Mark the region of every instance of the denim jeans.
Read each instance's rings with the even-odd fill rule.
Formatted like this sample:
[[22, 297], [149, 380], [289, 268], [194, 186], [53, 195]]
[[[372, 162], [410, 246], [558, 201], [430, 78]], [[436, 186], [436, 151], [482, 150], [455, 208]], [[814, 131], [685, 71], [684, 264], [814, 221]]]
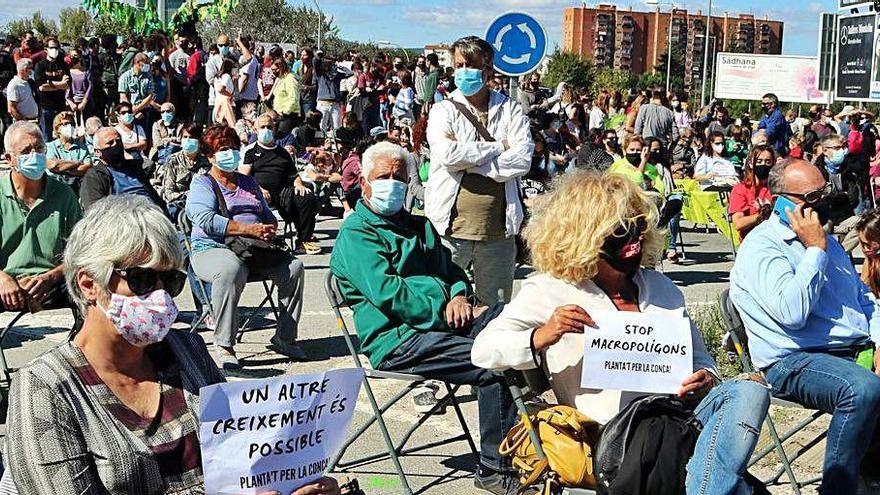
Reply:
[[819, 352], [795, 352], [781, 359], [765, 370], [767, 380], [773, 387], [774, 395], [785, 394], [806, 407], [821, 410], [832, 414], [827, 434], [822, 484], [819, 490], [819, 494], [854, 494], [857, 490], [860, 466], [874, 436], [880, 410], [880, 377], [861, 367], [854, 360]]
[[441, 242], [451, 251], [453, 263], [466, 270], [469, 264], [473, 263], [474, 283], [474, 289], [480, 304], [490, 306], [500, 303], [510, 302], [512, 294], [516, 255], [516, 245], [514, 237], [493, 241], [474, 241], [458, 239], [444, 236]]
[[477, 387], [480, 435], [480, 463], [496, 471], [505, 472], [512, 471], [510, 459], [501, 457], [498, 451], [502, 439], [515, 424], [517, 417], [513, 399], [503, 378], [488, 370], [474, 366], [471, 361], [471, 349], [476, 336], [488, 322], [498, 314], [503, 305], [495, 305], [475, 320], [465, 335], [442, 332], [420, 332], [395, 349], [380, 366], [380, 370], [418, 374], [430, 379], [438, 379], [454, 384], [469, 384]]
[[741, 478], [758, 440], [762, 425], [768, 410], [770, 398], [767, 388], [758, 382], [744, 379], [733, 379], [716, 386], [699, 404], [693, 413], [703, 426], [687, 468], [686, 491], [688, 495], [734, 495], [751, 493], [751, 489]]
[[39, 125], [47, 142], [51, 140], [53, 135], [53, 123], [55, 116], [61, 111], [59, 110], [41, 107], [39, 117]]

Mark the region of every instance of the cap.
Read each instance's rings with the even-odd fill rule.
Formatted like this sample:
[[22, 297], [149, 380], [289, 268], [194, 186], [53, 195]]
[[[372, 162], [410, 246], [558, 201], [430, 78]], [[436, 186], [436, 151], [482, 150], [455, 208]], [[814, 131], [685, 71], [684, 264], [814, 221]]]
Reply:
[[374, 138], [384, 134], [387, 134], [387, 130], [383, 127], [379, 126], [376, 126], [370, 130], [370, 136]]
[[845, 105], [839, 114], [837, 114], [837, 117], [846, 117], [853, 113], [856, 109], [853, 105]]

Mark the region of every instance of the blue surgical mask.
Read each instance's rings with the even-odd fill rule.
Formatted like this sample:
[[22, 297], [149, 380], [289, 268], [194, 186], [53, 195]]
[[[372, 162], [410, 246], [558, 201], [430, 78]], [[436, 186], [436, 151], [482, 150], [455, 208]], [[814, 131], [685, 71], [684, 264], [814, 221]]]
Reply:
[[144, 74], [149, 74], [151, 69], [151, 66], [148, 64], [143, 64], [141, 68], [141, 72]]
[[274, 133], [272, 129], [268, 128], [263, 128], [258, 131], [257, 136], [258, 141], [262, 144], [266, 145], [271, 144], [274, 139]]
[[221, 170], [227, 172], [232, 172], [236, 170], [239, 164], [240, 158], [240, 154], [238, 150], [231, 149], [217, 152], [215, 155], [216, 166]]
[[848, 154], [848, 149], [844, 147], [835, 151], [832, 155], [832, 157], [826, 159], [826, 163], [834, 166], [838, 166], [842, 164]]
[[465, 96], [472, 96], [479, 92], [483, 87], [482, 70], [470, 68], [460, 68], [455, 71], [454, 81], [457, 87]]
[[162, 119], [165, 124], [170, 125], [174, 120], [174, 114], [171, 112], [162, 112]]
[[147, 51], [146, 53], [147, 57], [151, 60], [153, 59], [155, 55], [155, 51]]
[[46, 157], [45, 153], [32, 152], [28, 154], [18, 156], [17, 161], [18, 172], [28, 179], [36, 181], [41, 179], [45, 173], [47, 166]]
[[134, 121], [134, 117], [133, 113], [125, 113], [127, 114], [123, 114], [119, 115], [119, 121], [124, 124], [127, 125], [131, 125]]
[[186, 153], [191, 154], [195, 154], [199, 149], [199, 141], [194, 138], [184, 138], [181, 140], [181, 144], [182, 150]]
[[219, 52], [221, 56], [225, 57], [229, 55], [230, 51], [230, 47], [226, 46], [220, 46], [219, 48]]
[[380, 215], [385, 216], [391, 216], [402, 210], [407, 190], [407, 184], [397, 180], [391, 179], [381, 179], [370, 182], [372, 190], [371, 196], [368, 200], [374, 211]]

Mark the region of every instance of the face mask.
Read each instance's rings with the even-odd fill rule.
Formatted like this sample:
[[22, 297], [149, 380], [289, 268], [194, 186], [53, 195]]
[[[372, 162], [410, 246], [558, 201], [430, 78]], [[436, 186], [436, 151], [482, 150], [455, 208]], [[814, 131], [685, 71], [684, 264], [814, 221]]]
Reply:
[[219, 47], [219, 52], [221, 56], [226, 57], [230, 52], [230, 48], [227, 46], [223, 46]]
[[150, 65], [148, 64], [143, 64], [141, 68], [141, 72], [144, 74], [149, 74], [151, 69]]
[[59, 49], [57, 48], [50, 48], [47, 50], [47, 54], [48, 58], [53, 59], [53, 60], [58, 58], [59, 54]]
[[662, 161], [662, 154], [658, 151], [652, 151], [650, 154], [649, 159], [650, 163], [655, 164], [660, 164]]
[[266, 145], [271, 144], [274, 139], [274, 133], [272, 129], [268, 128], [263, 128], [258, 131], [257, 136], [258, 141], [262, 144]]
[[28, 179], [36, 181], [42, 178], [47, 168], [46, 155], [42, 153], [33, 152], [28, 154], [18, 156], [17, 160], [18, 170], [22, 175]]
[[59, 127], [59, 135], [67, 139], [72, 139], [75, 134], [75, 130], [72, 124], [65, 124]]
[[117, 331], [129, 344], [138, 347], [144, 347], [161, 341], [166, 337], [178, 314], [178, 309], [172, 297], [164, 290], [156, 290], [144, 296], [123, 296], [115, 293], [111, 295], [110, 303], [106, 309], [98, 305], [102, 309]]
[[118, 144], [117, 145], [110, 147], [100, 151], [102, 160], [108, 164], [114, 165], [118, 164], [123, 161], [124, 155], [124, 150], [122, 145]]
[[372, 193], [368, 201], [376, 213], [383, 216], [391, 216], [399, 212], [403, 207], [407, 189], [407, 184], [397, 180], [391, 179], [381, 179], [370, 182], [372, 189]]
[[119, 115], [119, 121], [124, 124], [127, 125], [131, 125], [134, 121], [134, 117], [133, 113], [128, 113], [124, 114]]
[[231, 150], [225, 150], [217, 152], [215, 155], [216, 166], [221, 170], [227, 172], [232, 172], [237, 169], [240, 159], [239, 151], [233, 149]]
[[755, 177], [762, 181], [768, 180], [771, 168], [772, 167], [766, 166], [756, 166], [753, 170]]
[[626, 153], [626, 158], [629, 163], [634, 166], [637, 166], [641, 164], [641, 154], [640, 152], [636, 152], [634, 153]]
[[642, 257], [642, 248], [641, 244], [644, 230], [640, 222], [629, 225], [629, 228], [620, 227], [615, 231], [613, 235], [608, 237], [603, 244], [600, 256], [605, 261], [614, 269], [620, 272], [630, 275], [636, 272], [641, 263]]
[[162, 121], [167, 125], [171, 125], [174, 120], [174, 114], [170, 112], [162, 112]]
[[672, 103], [672, 107], [676, 109], [679, 109], [681, 105], [679, 101], [673, 101]]
[[842, 148], [835, 151], [830, 158], [826, 156], [826, 163], [836, 167], [842, 164], [848, 154], [848, 148]]
[[470, 68], [460, 68], [456, 70], [454, 75], [455, 83], [459, 90], [466, 96], [472, 96], [479, 92], [483, 87], [482, 70]]
[[553, 129], [558, 131], [560, 128], [562, 124], [559, 120], [554, 120], [551, 125]]
[[723, 144], [712, 144], [712, 148], [714, 152], [719, 154], [723, 152], [724, 146]]
[[181, 142], [182, 149], [185, 153], [190, 154], [195, 154], [199, 149], [199, 140], [192, 138], [183, 138]]
[[617, 138], [607, 139], [607, 145], [609, 148], [616, 149], [618, 146], [618, 140]]
[[71, 67], [76, 65], [80, 62], [80, 58], [78, 57], [72, 57], [70, 60]]
[[155, 55], [155, 51], [147, 51], [146, 53], [147, 57], [151, 60], [153, 59]]

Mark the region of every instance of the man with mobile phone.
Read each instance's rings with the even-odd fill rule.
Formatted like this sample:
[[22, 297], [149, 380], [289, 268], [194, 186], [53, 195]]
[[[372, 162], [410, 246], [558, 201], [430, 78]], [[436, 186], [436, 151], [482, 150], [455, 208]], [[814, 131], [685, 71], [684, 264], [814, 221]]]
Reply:
[[[788, 159], [774, 166], [769, 177], [770, 192], [776, 199], [775, 213], [751, 231], [742, 246], [731, 274], [731, 298], [740, 312], [748, 334], [750, 355], [756, 367], [764, 373], [775, 394], [784, 395], [807, 407], [831, 413], [820, 493], [856, 493], [860, 475], [873, 487], [880, 486], [878, 462], [862, 462], [880, 443], [868, 441], [874, 437], [880, 411], [880, 376], [860, 365], [880, 340], [880, 312], [873, 294], [861, 280], [845, 250], [825, 229], [830, 211], [832, 187], [815, 166], [801, 159]], [[880, 373], [880, 363], [874, 357], [873, 369]]]

